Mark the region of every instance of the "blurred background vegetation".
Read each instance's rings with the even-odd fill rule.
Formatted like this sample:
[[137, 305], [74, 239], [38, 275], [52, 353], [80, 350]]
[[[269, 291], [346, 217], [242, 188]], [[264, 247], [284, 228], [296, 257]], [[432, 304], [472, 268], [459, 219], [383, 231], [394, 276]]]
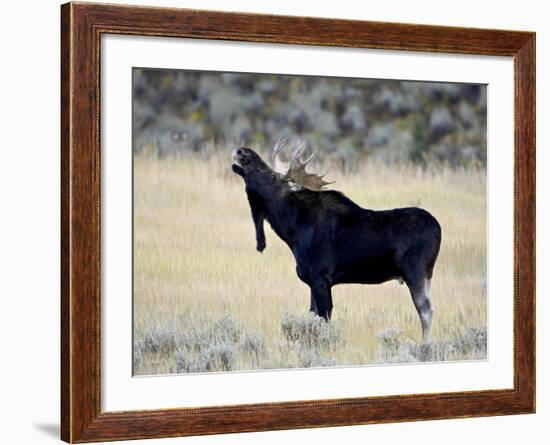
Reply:
[[246, 145], [261, 151], [269, 149], [281, 137], [303, 140], [310, 149], [319, 150], [325, 158], [336, 160], [346, 170], [363, 158], [379, 159], [388, 163], [410, 161], [419, 164], [437, 161], [456, 167], [473, 165], [486, 166], [486, 117], [487, 97], [485, 85], [450, 83], [260, 74], [205, 72], [133, 68], [133, 148], [135, 153], [161, 158], [168, 156], [210, 151], [230, 145]]

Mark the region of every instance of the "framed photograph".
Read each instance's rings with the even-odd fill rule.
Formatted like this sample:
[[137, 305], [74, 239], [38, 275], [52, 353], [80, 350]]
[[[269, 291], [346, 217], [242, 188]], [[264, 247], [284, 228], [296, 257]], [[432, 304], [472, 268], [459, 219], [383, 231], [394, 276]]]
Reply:
[[61, 438], [71, 443], [528, 413], [535, 412], [535, 33], [523, 32], [69, 2], [61, 7], [62, 199], [62, 317]]

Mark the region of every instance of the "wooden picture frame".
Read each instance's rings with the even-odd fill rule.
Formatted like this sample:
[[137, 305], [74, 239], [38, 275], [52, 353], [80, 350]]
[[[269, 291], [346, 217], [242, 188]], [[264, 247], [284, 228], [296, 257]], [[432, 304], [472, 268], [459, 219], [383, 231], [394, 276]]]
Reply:
[[[69, 443], [331, 426], [528, 413], [535, 412], [535, 34], [528, 32], [461, 28], [328, 19], [83, 3], [68, 3], [61, 6], [61, 203], [61, 333], [61, 438]], [[504, 56], [513, 56], [515, 80], [514, 262], [514, 389], [322, 400], [123, 412], [102, 412], [100, 401], [100, 304], [100, 112], [100, 39], [103, 34], [119, 34], [364, 48]]]

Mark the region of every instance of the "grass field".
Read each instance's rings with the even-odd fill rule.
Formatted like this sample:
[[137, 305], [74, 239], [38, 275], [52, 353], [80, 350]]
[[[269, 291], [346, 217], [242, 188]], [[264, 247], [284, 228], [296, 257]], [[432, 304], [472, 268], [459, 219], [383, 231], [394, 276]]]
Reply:
[[152, 159], [136, 155], [134, 161], [134, 372], [139, 375], [165, 373], [367, 364], [386, 362], [479, 359], [486, 357], [486, 171], [478, 168], [455, 170], [435, 165], [425, 170], [413, 165], [388, 165], [364, 162], [355, 171], [344, 174], [334, 167], [326, 177], [337, 182], [330, 187], [343, 192], [361, 206], [376, 209], [416, 206], [425, 208], [439, 220], [443, 231], [442, 244], [432, 283], [431, 294], [435, 309], [432, 342], [422, 346], [420, 323], [406, 286], [391, 282], [376, 286], [342, 285], [333, 288], [334, 305], [333, 320], [328, 326], [309, 314], [309, 288], [297, 278], [292, 253], [266, 224], [267, 249], [261, 254], [255, 250], [255, 234], [242, 179], [231, 172], [228, 152], [207, 158], [191, 157]]

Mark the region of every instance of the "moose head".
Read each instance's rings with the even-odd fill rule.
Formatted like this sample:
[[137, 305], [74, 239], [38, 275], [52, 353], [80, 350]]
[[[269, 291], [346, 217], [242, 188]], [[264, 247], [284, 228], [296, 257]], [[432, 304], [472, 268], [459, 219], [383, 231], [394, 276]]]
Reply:
[[285, 151], [287, 139], [285, 138], [277, 141], [273, 149], [272, 160], [272, 169], [267, 165], [256, 152], [248, 148], [243, 147], [234, 149], [232, 155], [233, 163], [232, 170], [247, 180], [255, 180], [260, 174], [264, 179], [277, 180], [278, 183], [287, 184], [291, 191], [296, 191], [305, 189], [313, 191], [319, 191], [333, 182], [328, 182], [323, 179], [326, 173], [322, 175], [318, 175], [314, 173], [307, 172], [306, 167], [313, 158], [316, 152], [312, 152], [310, 156], [303, 160], [305, 148], [303, 142], [298, 142], [293, 149]]

